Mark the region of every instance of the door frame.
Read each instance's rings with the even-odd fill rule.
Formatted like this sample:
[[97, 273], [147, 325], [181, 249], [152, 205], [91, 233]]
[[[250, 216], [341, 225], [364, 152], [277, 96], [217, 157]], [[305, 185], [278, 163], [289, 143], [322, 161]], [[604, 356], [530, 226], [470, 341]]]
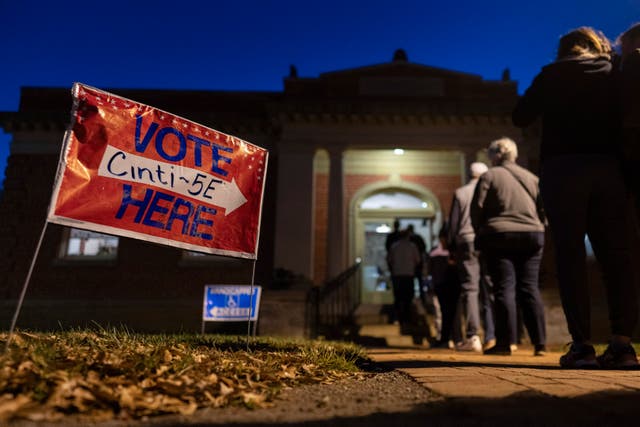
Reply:
[[[438, 229], [442, 223], [442, 212], [440, 203], [436, 196], [430, 190], [423, 186], [415, 183], [381, 181], [364, 186], [356, 192], [350, 202], [349, 211], [349, 256], [352, 260], [364, 258], [365, 234], [364, 222], [378, 221], [392, 225], [395, 218], [432, 218], [434, 229]], [[427, 201], [427, 208], [415, 209], [363, 209], [359, 207], [363, 200], [377, 193], [387, 191], [397, 191], [407, 193]], [[364, 281], [362, 280], [360, 286], [361, 296], [364, 296]]]

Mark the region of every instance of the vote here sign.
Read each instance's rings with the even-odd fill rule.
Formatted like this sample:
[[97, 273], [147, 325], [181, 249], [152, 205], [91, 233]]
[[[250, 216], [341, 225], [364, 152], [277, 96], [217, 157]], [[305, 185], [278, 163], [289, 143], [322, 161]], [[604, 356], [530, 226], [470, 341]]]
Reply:
[[86, 85], [75, 83], [72, 90], [73, 99], [72, 122], [65, 136], [48, 216], [49, 222], [110, 234], [135, 238], [201, 252], [252, 259], [256, 258], [268, 155], [266, 150], [242, 140], [150, 106], [144, 105]]

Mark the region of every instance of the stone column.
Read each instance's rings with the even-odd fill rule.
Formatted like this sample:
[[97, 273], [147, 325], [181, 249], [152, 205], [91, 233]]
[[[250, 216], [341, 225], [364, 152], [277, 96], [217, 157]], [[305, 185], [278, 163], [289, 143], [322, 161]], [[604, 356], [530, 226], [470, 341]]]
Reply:
[[343, 161], [343, 147], [328, 147], [330, 162], [328, 206], [327, 259], [327, 278], [330, 279], [336, 276], [346, 268], [346, 246], [348, 237], [345, 229], [344, 184]]
[[302, 275], [308, 278], [312, 277], [313, 229], [312, 221], [313, 215], [313, 165], [314, 147], [297, 142], [295, 143], [282, 143], [279, 149], [277, 161], [277, 191], [274, 246], [274, 267], [286, 269]]

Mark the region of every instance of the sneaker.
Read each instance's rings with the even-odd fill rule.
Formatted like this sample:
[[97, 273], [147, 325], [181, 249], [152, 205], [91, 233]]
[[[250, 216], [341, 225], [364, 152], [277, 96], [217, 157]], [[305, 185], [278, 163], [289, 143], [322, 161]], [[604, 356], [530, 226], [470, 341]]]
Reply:
[[639, 366], [638, 360], [634, 349], [630, 344], [624, 345], [610, 343], [603, 354], [597, 357], [597, 360], [600, 366], [605, 369], [637, 369]]
[[480, 339], [478, 335], [473, 335], [464, 342], [456, 346], [456, 351], [465, 351], [482, 352], [482, 344]]
[[534, 356], [544, 356], [548, 354], [547, 350], [545, 345], [541, 344], [536, 344], [534, 347]]
[[514, 352], [518, 350], [518, 348], [517, 344], [510, 344], [510, 348], [511, 352]]
[[496, 345], [491, 348], [487, 350], [486, 350], [482, 353], [486, 355], [507, 356], [511, 356], [512, 352], [510, 347]]
[[598, 360], [597, 362], [594, 346], [587, 344], [582, 344], [582, 345], [573, 343], [566, 354], [560, 357], [560, 365], [562, 368], [575, 369], [595, 369], [599, 367]]

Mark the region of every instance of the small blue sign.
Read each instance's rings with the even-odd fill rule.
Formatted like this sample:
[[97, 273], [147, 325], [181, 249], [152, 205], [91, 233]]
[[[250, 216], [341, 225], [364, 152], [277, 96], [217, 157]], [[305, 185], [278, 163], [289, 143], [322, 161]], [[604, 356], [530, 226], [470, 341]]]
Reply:
[[203, 312], [203, 321], [257, 321], [261, 291], [261, 286], [239, 285], [205, 285], [204, 303]]

